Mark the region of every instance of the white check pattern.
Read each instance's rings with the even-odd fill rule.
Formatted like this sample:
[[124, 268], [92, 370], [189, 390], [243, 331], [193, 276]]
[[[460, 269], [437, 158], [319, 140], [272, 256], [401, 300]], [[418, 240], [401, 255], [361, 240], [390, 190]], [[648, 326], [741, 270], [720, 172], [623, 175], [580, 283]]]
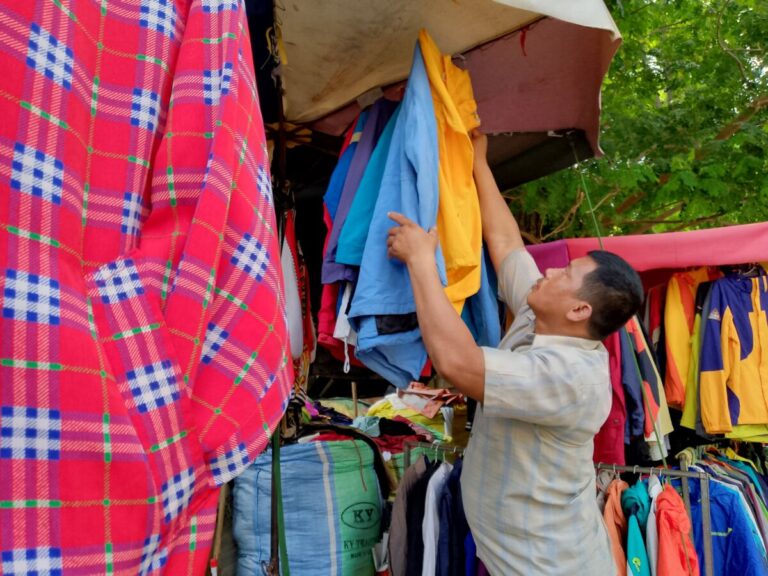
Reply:
[[215, 105], [219, 104], [221, 96], [228, 94], [231, 82], [233, 66], [231, 62], [226, 62], [222, 68], [211, 70], [205, 70], [203, 73], [203, 88], [204, 102], [209, 105]]
[[73, 52], [67, 45], [58, 41], [55, 37], [35, 23], [31, 24], [26, 63], [35, 70], [68, 90], [71, 89], [71, 82], [73, 70]]
[[260, 242], [249, 234], [247, 232], [240, 241], [232, 258], [231, 262], [259, 281], [261, 281], [267, 268], [269, 260], [269, 256], [268, 252]]
[[271, 205], [273, 201], [272, 184], [270, 175], [266, 168], [260, 165], [257, 170], [257, 187], [261, 194], [266, 198], [270, 205]]
[[170, 481], [162, 485], [162, 498], [165, 522], [168, 523], [188, 504], [192, 496], [195, 479], [194, 473], [194, 469], [191, 467], [177, 474]]
[[157, 122], [159, 111], [159, 96], [154, 92], [139, 88], [134, 88], [132, 96], [131, 115], [130, 124], [144, 128], [150, 131], [153, 131]]
[[0, 410], [0, 458], [7, 459], [19, 459], [56, 460], [60, 459], [61, 441], [61, 416], [59, 410], [50, 410], [43, 408], [20, 406], [3, 406]]
[[209, 323], [201, 355], [201, 361], [205, 364], [209, 364], [229, 336], [228, 332], [213, 323]]
[[39, 547], [30, 549], [14, 549], [2, 551], [2, 573], [6, 576], [61, 576], [63, 568], [61, 548]]
[[245, 444], [240, 443], [236, 448], [214, 459], [209, 462], [209, 467], [213, 475], [215, 484], [220, 485], [224, 484], [236, 476], [249, 462]]
[[217, 13], [226, 10], [238, 10], [238, 0], [202, 0], [202, 8], [205, 13]]
[[140, 413], [145, 413], [167, 405], [179, 399], [180, 395], [173, 366], [170, 360], [166, 360], [127, 371], [127, 379], [137, 408]]
[[5, 286], [3, 292], [2, 316], [7, 319], [56, 325], [60, 324], [60, 286], [57, 280], [19, 270], [9, 269], [5, 275]]
[[105, 304], [113, 304], [145, 293], [137, 269], [132, 260], [127, 259], [110, 263], [98, 269], [94, 276], [100, 297]]
[[63, 163], [56, 158], [34, 148], [17, 142], [14, 147], [14, 155], [12, 163], [11, 188], [43, 199], [57, 205], [61, 205], [63, 180]]
[[143, 0], [140, 10], [140, 26], [155, 30], [170, 37], [170, 39], [174, 39], [174, 34], [176, 19], [176, 10], [174, 0]]
[[145, 540], [139, 571], [139, 576], [145, 576], [162, 567], [166, 564], [168, 556], [168, 550], [164, 549], [158, 553], [160, 539], [160, 535], [153, 535]]
[[135, 193], [127, 192], [124, 195], [121, 226], [121, 233], [133, 235], [138, 235], [140, 221], [142, 214], [142, 209], [141, 196]]

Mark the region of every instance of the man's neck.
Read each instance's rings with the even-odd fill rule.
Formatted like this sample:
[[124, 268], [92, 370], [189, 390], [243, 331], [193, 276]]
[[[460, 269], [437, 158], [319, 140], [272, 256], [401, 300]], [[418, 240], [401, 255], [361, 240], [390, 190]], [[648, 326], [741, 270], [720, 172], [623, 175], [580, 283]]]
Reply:
[[564, 326], [560, 324], [552, 324], [543, 319], [536, 318], [534, 328], [535, 335], [562, 336], [586, 339], [592, 339], [583, 325], [570, 325]]

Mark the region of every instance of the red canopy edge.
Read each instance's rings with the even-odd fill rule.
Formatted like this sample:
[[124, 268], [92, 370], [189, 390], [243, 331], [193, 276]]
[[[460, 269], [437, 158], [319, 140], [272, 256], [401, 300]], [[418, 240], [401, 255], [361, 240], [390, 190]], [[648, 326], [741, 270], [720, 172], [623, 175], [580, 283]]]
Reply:
[[[640, 235], [614, 236], [603, 238], [604, 249], [615, 253], [626, 259], [638, 272], [666, 268], [681, 268], [710, 265], [714, 266], [768, 261], [768, 222], [740, 225], [702, 230]], [[600, 248], [597, 238], [565, 239], [569, 260], [581, 257], [592, 251]], [[543, 251], [547, 252], [546, 244], [530, 248], [533, 254]]]

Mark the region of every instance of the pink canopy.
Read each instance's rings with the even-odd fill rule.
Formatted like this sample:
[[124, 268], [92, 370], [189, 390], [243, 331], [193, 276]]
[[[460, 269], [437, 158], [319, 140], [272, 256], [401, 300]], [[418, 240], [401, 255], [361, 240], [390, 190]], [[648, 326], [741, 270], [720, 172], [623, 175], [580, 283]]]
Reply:
[[[604, 248], [620, 255], [633, 265], [640, 272], [662, 269], [672, 269], [710, 265], [714, 266], [768, 261], [768, 222], [734, 226], [695, 231], [607, 237], [603, 239]], [[562, 262], [585, 256], [589, 251], [601, 248], [596, 238], [580, 238], [529, 246], [528, 250], [535, 258], [540, 268], [559, 266]]]

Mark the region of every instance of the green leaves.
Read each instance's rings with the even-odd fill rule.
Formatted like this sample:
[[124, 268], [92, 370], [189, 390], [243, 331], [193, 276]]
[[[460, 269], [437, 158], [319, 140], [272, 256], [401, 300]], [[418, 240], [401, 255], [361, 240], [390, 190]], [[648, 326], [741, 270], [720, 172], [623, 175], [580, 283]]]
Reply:
[[595, 231], [583, 197], [581, 175], [585, 178], [603, 233], [638, 233], [768, 220], [768, 33], [768, 3], [763, 0], [616, 0], [607, 2], [625, 39], [603, 86], [602, 146], [607, 155], [508, 192], [510, 206], [533, 241], [569, 236], [594, 235]]

